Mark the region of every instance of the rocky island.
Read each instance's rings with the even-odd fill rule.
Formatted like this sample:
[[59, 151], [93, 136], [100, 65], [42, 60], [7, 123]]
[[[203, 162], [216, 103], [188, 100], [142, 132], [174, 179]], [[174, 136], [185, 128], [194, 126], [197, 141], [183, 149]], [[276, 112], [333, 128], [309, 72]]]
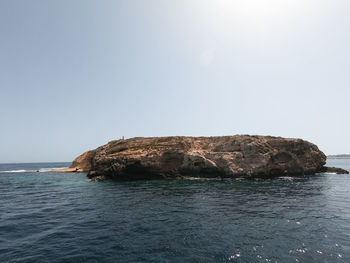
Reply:
[[94, 150], [86, 152], [74, 160], [71, 167], [64, 172], [87, 172], [90, 179], [95, 180], [113, 179], [120, 180], [196, 177], [213, 178], [217, 177], [226, 178], [244, 177], [248, 178], [257, 177], [267, 178], [281, 176], [292, 176], [309, 175], [322, 172], [349, 173], [342, 169], [325, 167], [326, 161], [326, 156], [316, 145], [301, 139], [290, 139], [278, 137], [264, 136], [234, 135], [236, 136], [202, 137], [181, 137], [183, 136], [146, 138], [140, 137], [112, 141]]

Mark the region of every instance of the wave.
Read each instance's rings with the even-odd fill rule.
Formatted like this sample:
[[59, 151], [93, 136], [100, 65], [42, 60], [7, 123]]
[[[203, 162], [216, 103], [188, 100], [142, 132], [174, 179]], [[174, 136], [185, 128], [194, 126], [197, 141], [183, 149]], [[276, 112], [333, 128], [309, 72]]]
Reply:
[[221, 178], [212, 178], [200, 177], [196, 177], [184, 176], [183, 179], [188, 180], [193, 180], [198, 181], [196, 180], [201, 181], [208, 181], [206, 180], [212, 181], [217, 180], [221, 180]]
[[8, 170], [0, 171], [0, 173], [24, 173], [41, 172], [39, 173], [48, 172], [54, 172], [60, 169], [64, 169], [69, 167], [56, 167], [54, 168], [47, 168], [31, 169], [27, 169], [29, 170], [24, 169], [12, 170]]
[[278, 179], [292, 181], [295, 179], [297, 179], [297, 178], [289, 176], [282, 176], [278, 177]]
[[34, 170], [9, 170], [7, 171], [0, 171], [0, 173], [20, 173], [33, 171], [34, 173]]

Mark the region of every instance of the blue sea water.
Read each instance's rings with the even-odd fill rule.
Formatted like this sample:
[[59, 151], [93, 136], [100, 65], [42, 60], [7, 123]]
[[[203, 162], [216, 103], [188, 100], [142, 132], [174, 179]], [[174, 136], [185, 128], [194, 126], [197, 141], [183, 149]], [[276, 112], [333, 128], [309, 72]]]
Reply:
[[[321, 174], [310, 177], [291, 178], [285, 177], [268, 180], [166, 180], [123, 182], [90, 182], [84, 174], [46, 172], [46, 168], [65, 167], [70, 163], [44, 163], [39, 164], [0, 164], [0, 262], [196, 262], [350, 262], [350, 175]], [[350, 169], [350, 159], [329, 159], [329, 165]]]

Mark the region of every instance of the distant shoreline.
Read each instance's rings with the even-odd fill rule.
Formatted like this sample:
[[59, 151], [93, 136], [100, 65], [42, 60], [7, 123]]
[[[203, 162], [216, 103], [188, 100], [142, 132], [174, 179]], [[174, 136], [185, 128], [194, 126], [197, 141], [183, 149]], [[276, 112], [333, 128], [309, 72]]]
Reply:
[[67, 161], [63, 162], [57, 161], [58, 162], [54, 161], [56, 162], [0, 162], [0, 165], [7, 165], [22, 164], [66, 164], [71, 163], [71, 161]]
[[337, 159], [335, 158], [341, 159], [350, 158], [350, 154], [340, 154], [338, 155], [328, 155], [327, 158], [332, 158]]

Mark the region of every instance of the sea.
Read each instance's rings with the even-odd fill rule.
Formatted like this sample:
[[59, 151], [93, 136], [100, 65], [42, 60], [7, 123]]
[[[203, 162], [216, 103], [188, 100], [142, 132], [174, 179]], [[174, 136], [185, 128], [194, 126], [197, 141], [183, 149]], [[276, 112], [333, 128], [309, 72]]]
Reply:
[[[250, 262], [319, 262], [350, 263], [350, 175], [322, 174], [298, 178], [284, 177], [266, 180], [230, 179], [199, 179], [135, 181], [118, 182], [114, 181], [92, 182], [83, 174], [50, 172], [51, 168], [67, 167], [71, 163], [31, 163], [27, 164], [0, 164], [0, 262], [73, 262]], [[328, 165], [350, 170], [350, 159], [328, 159]]]

